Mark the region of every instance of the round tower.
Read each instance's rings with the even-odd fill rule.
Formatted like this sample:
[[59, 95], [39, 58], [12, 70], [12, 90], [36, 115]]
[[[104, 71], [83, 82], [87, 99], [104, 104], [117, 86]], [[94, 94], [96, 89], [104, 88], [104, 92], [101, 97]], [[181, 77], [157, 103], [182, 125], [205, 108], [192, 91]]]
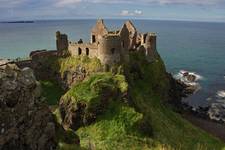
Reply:
[[108, 35], [104, 36], [99, 39], [98, 50], [98, 57], [103, 65], [109, 65], [109, 66], [113, 64], [118, 63], [120, 60], [121, 46], [122, 48], [121, 38], [119, 36], [115, 35]]

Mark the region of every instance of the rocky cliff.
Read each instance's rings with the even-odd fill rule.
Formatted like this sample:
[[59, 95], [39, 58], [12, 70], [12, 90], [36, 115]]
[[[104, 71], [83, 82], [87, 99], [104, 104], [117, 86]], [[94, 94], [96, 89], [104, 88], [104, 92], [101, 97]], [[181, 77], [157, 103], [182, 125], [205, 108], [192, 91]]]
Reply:
[[44, 104], [41, 100], [41, 89], [39, 84], [36, 80], [31, 69], [27, 68], [20, 70], [16, 65], [12, 64], [0, 66], [0, 131], [0, 150], [25, 150], [23, 149], [31, 150], [48, 150], [55, 149], [57, 145], [56, 136], [56, 128], [53, 115], [51, 113], [47, 105]]
[[[59, 145], [59, 149], [78, 149], [73, 146], [80, 142], [81, 148], [88, 149], [182, 149], [186, 150], [193, 149], [220, 149], [224, 147], [224, 143], [193, 126], [178, 114], [174, 112], [168, 102], [172, 102], [179, 106], [181, 97], [189, 95], [193, 90], [188, 86], [182, 83], [175, 81], [172, 76], [167, 73], [163, 62], [159, 55], [155, 56], [154, 60], [147, 59], [143, 53], [130, 52], [130, 62], [119, 66], [113, 66], [108, 72], [104, 72], [101, 64], [98, 59], [91, 59], [87, 57], [45, 57], [32, 60], [35, 73], [40, 80], [46, 79], [51, 80], [57, 80], [66, 91], [58, 102], [58, 107], [54, 113], [58, 123], [62, 125], [70, 135], [64, 137], [63, 128], [60, 128], [60, 132], [56, 131], [58, 135], [62, 140]], [[79, 140], [74, 133], [74, 132], [79, 136]], [[64, 141], [70, 142], [66, 145]], [[190, 80], [194, 79], [190, 75]]]
[[44, 100], [43, 96], [43, 92], [41, 88], [40, 84], [35, 77], [32, 69], [28, 68], [19, 69], [16, 65], [7, 61], [0, 61], [0, 150], [53, 150], [61, 147], [62, 144], [73, 144], [75, 148], [79, 147], [79, 138], [74, 132], [70, 131], [65, 131], [62, 126], [57, 123], [55, 117]]

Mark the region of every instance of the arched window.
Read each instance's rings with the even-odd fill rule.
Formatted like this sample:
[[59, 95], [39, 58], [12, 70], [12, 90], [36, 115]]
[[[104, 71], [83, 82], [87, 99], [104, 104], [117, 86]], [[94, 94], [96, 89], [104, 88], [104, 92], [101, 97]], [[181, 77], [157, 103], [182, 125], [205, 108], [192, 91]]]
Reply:
[[111, 51], [112, 54], [116, 53], [115, 52], [115, 48], [112, 48]]
[[88, 57], [89, 53], [89, 48], [86, 48], [86, 54]]
[[78, 51], [78, 55], [81, 55], [82, 54], [82, 50], [79, 46]]

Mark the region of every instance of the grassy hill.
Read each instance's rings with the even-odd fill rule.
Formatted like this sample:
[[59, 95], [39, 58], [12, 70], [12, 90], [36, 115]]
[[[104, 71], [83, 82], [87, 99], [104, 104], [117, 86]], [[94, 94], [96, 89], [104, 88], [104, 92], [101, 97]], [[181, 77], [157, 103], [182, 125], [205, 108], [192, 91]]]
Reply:
[[[115, 74], [110, 72], [95, 73], [91, 75], [83, 81], [73, 86], [61, 99], [61, 101], [65, 101], [73, 106], [75, 111], [78, 103], [85, 103], [86, 108], [85, 109], [82, 117], [86, 118], [91, 116], [96, 118], [89, 123], [81, 123], [79, 127], [76, 131], [70, 131], [77, 134], [80, 139], [80, 148], [72, 144], [66, 144], [62, 142], [59, 145], [59, 149], [109, 149], [128, 150], [133, 149], [137, 150], [154, 149], [159, 150], [163, 149], [168, 150], [172, 149], [189, 150], [221, 150], [225, 149], [225, 144], [216, 138], [196, 127], [195, 127], [185, 120], [178, 114], [172, 111], [172, 108], [165, 103], [169, 87], [169, 83], [165, 73], [165, 68], [163, 62], [159, 57], [153, 61], [148, 61], [141, 55], [131, 54], [130, 59], [130, 63], [125, 68], [124, 73]], [[55, 114], [60, 124], [64, 121], [58, 108], [55, 112]], [[104, 109], [101, 109], [102, 103], [107, 98], [107, 104], [104, 104]], [[51, 90], [46, 91], [51, 95], [58, 90]], [[73, 63], [63, 63], [63, 70], [69, 67], [64, 64], [71, 64]], [[109, 97], [105, 97], [103, 93], [112, 93]], [[76, 59], [64, 58], [66, 61]], [[56, 93], [56, 98], [58, 101], [58, 96]], [[45, 87], [47, 84], [41, 84]], [[78, 60], [76, 63], [80, 63]]]

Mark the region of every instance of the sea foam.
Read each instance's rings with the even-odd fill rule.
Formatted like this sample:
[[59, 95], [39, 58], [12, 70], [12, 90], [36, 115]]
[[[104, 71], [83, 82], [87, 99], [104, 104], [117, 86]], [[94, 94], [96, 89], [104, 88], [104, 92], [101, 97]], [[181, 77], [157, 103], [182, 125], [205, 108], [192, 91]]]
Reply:
[[225, 91], [224, 90], [220, 90], [222, 91], [219, 91], [215, 94], [218, 94], [216, 96], [220, 98], [223, 98], [224, 100], [225, 96]]
[[[203, 79], [203, 76], [200, 75], [195, 72], [191, 72], [184, 70], [180, 70], [175, 76], [174, 74], [174, 78], [180, 80], [186, 84], [192, 86], [199, 86], [199, 83], [196, 82]], [[184, 75], [186, 73], [188, 73], [188, 75], [192, 75], [195, 76], [195, 81], [192, 82], [187, 79]]]

